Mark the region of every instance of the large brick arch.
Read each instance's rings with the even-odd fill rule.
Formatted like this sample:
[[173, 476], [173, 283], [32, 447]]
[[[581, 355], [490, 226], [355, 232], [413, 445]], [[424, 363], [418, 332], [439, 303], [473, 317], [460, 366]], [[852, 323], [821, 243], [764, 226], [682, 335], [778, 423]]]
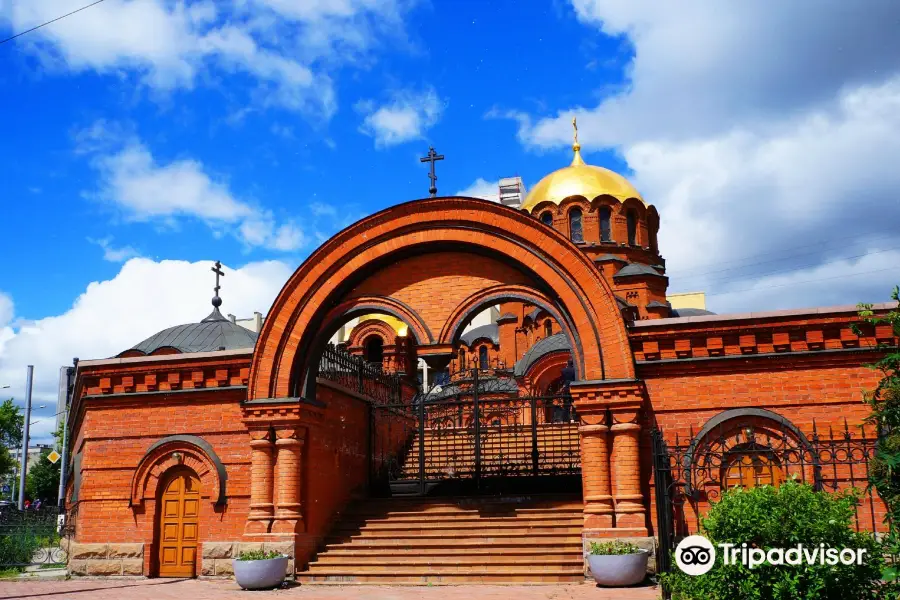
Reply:
[[274, 302], [258, 339], [251, 367], [249, 399], [284, 398], [298, 393], [292, 373], [306, 373], [307, 367], [315, 364], [322, 343], [326, 318], [335, 306], [340, 305], [360, 281], [398, 258], [443, 249], [499, 257], [505, 262], [530, 275], [540, 289], [572, 324], [582, 347], [580, 378], [584, 380], [634, 378], [634, 369], [625, 329], [613, 292], [588, 257], [564, 236], [528, 215], [493, 202], [469, 198], [450, 197], [419, 200], [401, 204], [367, 217], [338, 233], [313, 253], [289, 279]]

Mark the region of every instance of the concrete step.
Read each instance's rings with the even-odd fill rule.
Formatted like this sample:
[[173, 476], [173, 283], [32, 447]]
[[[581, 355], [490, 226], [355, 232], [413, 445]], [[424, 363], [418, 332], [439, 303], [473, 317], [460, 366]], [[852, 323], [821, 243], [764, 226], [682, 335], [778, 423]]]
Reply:
[[495, 567], [499, 565], [518, 566], [525, 565], [547, 567], [563, 567], [580, 568], [583, 564], [583, 556], [573, 554], [558, 556], [501, 556], [477, 555], [473, 556], [445, 555], [435, 555], [430, 553], [427, 557], [411, 555], [401, 556], [331, 556], [324, 556], [309, 565], [319, 572], [326, 567], [344, 568], [357, 567], [362, 568], [377, 567], [454, 567], [461, 568], [465, 567], [480, 568], [488, 566]]
[[537, 570], [542, 573], [551, 572], [571, 574], [583, 574], [582, 562], [574, 565], [524, 565], [520, 564], [500, 565], [485, 565], [481, 564], [463, 565], [450, 564], [438, 565], [433, 564], [413, 565], [359, 565], [351, 567], [339, 565], [311, 565], [307, 572], [312, 575], [338, 575], [342, 574], [363, 575], [376, 575], [387, 574], [395, 576], [442, 574], [485, 574], [526, 575], [532, 574]]
[[343, 525], [333, 530], [331, 535], [336, 538], [345, 539], [368, 538], [418, 539], [424, 537], [442, 537], [446, 536], [463, 537], [473, 534], [473, 530], [477, 532], [477, 537], [552, 535], [559, 536], [580, 534], [582, 529], [582, 522], [567, 526], [544, 525], [540, 526], [522, 526], [514, 523], [502, 525], [487, 524], [467, 526], [441, 526], [437, 524], [429, 527], [419, 526], [385, 527], [379, 528], [357, 527], [350, 525]]
[[449, 536], [445, 533], [408, 536], [398, 539], [395, 535], [389, 534], [358, 536], [329, 537], [325, 542], [326, 551], [336, 546], [349, 547], [361, 547], [390, 549], [403, 548], [416, 548], [420, 549], [439, 548], [485, 547], [502, 548], [524, 544], [535, 546], [556, 548], [582, 544], [580, 533], [560, 535], [556, 533], [502, 533], [487, 535], [471, 534], [467, 536]]
[[[357, 523], [374, 528], [383, 526], [400, 527], [415, 525], [420, 523], [437, 526], [469, 524], [475, 525], [487, 522], [508, 523], [519, 523], [524, 525], [539, 524], [556, 524], [560, 525], [581, 524], [583, 520], [581, 510], [563, 512], [533, 513], [499, 513], [495, 514], [487, 513], [480, 514], [473, 511], [469, 512], [429, 513], [425, 515], [416, 513], [396, 514], [382, 517], [376, 516], [362, 519], [358, 519]], [[347, 525], [354, 524], [352, 519], [347, 519]], [[436, 520], [439, 515], [440, 519]]]
[[425, 585], [502, 584], [543, 584], [582, 583], [585, 579], [583, 572], [554, 571], [535, 573], [510, 573], [500, 570], [495, 572], [474, 574], [454, 573], [428, 574], [406, 574], [382, 573], [357, 574], [351, 571], [321, 575], [309, 573], [298, 573], [296, 580], [302, 584], [313, 585]]
[[583, 555], [580, 547], [567, 549], [551, 548], [538, 552], [531, 550], [527, 552], [513, 552], [514, 548], [505, 548], [502, 554], [491, 548], [446, 548], [433, 550], [425, 556], [417, 550], [398, 549], [386, 555], [382, 550], [371, 549], [336, 548], [317, 557], [313, 565], [396, 564], [416, 565], [421, 564], [446, 564], [450, 562], [457, 565], [472, 564], [498, 565], [513, 564], [566, 564], [583, 562]]

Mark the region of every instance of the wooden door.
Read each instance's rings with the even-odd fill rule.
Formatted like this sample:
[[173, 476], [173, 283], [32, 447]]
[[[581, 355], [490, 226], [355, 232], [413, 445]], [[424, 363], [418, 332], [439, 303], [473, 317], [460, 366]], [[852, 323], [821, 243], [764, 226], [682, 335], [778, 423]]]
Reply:
[[159, 543], [159, 577], [192, 577], [196, 575], [196, 564], [198, 541], [198, 529], [200, 498], [200, 481], [191, 471], [179, 469], [164, 480], [159, 507], [160, 513], [158, 537]]

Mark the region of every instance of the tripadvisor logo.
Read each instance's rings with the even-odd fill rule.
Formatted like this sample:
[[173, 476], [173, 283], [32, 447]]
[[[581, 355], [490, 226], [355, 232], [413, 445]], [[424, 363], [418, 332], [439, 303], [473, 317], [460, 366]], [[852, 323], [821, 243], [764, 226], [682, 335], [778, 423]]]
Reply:
[[[794, 566], [803, 564], [812, 565], [816, 564], [834, 566], [838, 564], [849, 565], [862, 565], [867, 550], [847, 548], [840, 549], [828, 547], [823, 544], [810, 547], [799, 544], [790, 548], [772, 548], [767, 550], [748, 546], [745, 542], [739, 545], [734, 543], [721, 543], [717, 545], [722, 555], [724, 565], [742, 564], [750, 569], [763, 565], [789, 565]], [[708, 539], [700, 535], [692, 535], [683, 539], [676, 548], [675, 557], [677, 566], [688, 575], [703, 575], [712, 569], [717, 553], [716, 549]]]

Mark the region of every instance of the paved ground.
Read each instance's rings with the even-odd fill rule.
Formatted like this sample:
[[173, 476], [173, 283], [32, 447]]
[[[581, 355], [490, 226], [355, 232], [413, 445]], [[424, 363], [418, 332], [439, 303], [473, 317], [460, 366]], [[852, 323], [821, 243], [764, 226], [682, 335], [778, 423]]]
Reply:
[[506, 600], [512, 598], [520, 600], [649, 600], [658, 598], [658, 590], [654, 587], [619, 589], [601, 589], [591, 584], [526, 586], [522, 585], [414, 586], [302, 586], [267, 592], [243, 592], [231, 581], [210, 581], [167, 579], [118, 581], [98, 580], [43, 581], [26, 580], [0, 583], [0, 600], [21, 599], [37, 600], [41, 599], [110, 600], [130, 599], [141, 600], [214, 600], [235, 598], [258, 600], [270, 597], [283, 598], [300, 598], [312, 600]]

